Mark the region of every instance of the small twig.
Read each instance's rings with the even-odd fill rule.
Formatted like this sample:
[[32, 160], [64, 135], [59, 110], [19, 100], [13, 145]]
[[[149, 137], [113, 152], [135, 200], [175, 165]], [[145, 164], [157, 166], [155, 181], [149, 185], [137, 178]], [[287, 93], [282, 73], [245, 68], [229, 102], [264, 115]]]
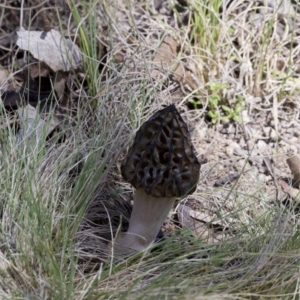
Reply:
[[239, 178], [240, 174], [238, 172], [234, 172], [234, 173], [224, 176], [220, 178], [215, 181], [214, 186], [217, 187], [221, 186], [227, 183], [229, 183]]
[[24, 13], [24, 0], [22, 0], [21, 3], [20, 18], [20, 29], [23, 29], [23, 25]]

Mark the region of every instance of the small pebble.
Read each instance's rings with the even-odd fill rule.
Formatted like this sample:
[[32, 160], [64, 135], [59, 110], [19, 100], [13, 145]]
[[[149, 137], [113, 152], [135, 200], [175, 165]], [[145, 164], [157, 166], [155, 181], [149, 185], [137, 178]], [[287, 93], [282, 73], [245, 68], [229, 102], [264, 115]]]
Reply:
[[248, 111], [247, 110], [243, 110], [241, 113], [242, 119], [244, 124], [246, 124], [250, 122], [250, 117], [249, 119]]
[[260, 152], [264, 152], [268, 147], [268, 146], [264, 140], [258, 140], [257, 144], [257, 148]]

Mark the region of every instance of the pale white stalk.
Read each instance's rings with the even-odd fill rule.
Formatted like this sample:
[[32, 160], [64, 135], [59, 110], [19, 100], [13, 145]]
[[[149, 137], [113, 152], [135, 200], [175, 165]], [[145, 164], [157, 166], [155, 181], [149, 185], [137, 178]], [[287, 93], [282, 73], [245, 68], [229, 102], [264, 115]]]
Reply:
[[144, 190], [142, 188], [135, 190], [133, 210], [130, 218], [128, 231], [119, 235], [114, 242], [114, 252], [116, 256], [124, 256], [147, 249], [155, 240], [156, 237], [167, 216], [171, 209], [176, 198], [175, 197], [163, 198], [157, 198], [146, 194]]

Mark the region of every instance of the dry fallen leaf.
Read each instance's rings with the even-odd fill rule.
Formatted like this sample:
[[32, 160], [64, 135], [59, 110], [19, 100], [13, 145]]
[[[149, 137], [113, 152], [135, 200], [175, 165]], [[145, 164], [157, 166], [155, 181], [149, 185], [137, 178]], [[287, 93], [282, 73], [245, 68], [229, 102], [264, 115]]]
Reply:
[[152, 71], [151, 75], [154, 77], [158, 77], [162, 72], [160, 71], [170, 71], [171, 67], [175, 67], [177, 55], [177, 46], [178, 46], [176, 42], [172, 37], [168, 36], [166, 36], [160, 45], [153, 60], [153, 64], [159, 69], [157, 70]]
[[43, 120], [40, 115], [34, 107], [28, 104], [27, 106], [18, 109], [18, 113], [20, 121], [20, 129], [16, 136], [16, 140], [17, 144], [22, 142], [26, 142], [26, 144], [35, 147], [38, 143], [43, 135], [44, 134], [48, 135], [58, 124], [57, 119], [52, 117], [51, 120]]
[[193, 211], [194, 210], [189, 207], [183, 204], [179, 205], [177, 213], [179, 222], [183, 228], [186, 228], [192, 231], [194, 237], [200, 237], [207, 236], [207, 232], [208, 228], [207, 227], [204, 223], [194, 219], [190, 215]]
[[[223, 226], [214, 221], [213, 222], [213, 217], [208, 214], [197, 211], [183, 204], [180, 204], [177, 211], [178, 220], [182, 227], [190, 230], [195, 238], [200, 238], [208, 242], [216, 242], [223, 239], [227, 236], [228, 232]], [[224, 230], [214, 230], [214, 226], [221, 228]]]
[[300, 190], [295, 188], [291, 186], [283, 180], [279, 179], [278, 182], [284, 192], [287, 194], [297, 202], [300, 202]]
[[57, 80], [56, 80], [54, 88], [58, 97], [58, 99], [62, 99], [65, 91], [66, 82], [66, 78], [63, 74], [59, 72], [57, 75]]
[[35, 58], [46, 63], [54, 72], [61, 70], [68, 71], [74, 68], [75, 69], [80, 65], [81, 61], [81, 56], [79, 47], [75, 44], [69, 39], [64, 38], [59, 32], [53, 29], [47, 32], [41, 31], [29, 31], [22, 29], [17, 32], [19, 39], [18, 37], [17, 45], [23, 50], [31, 51], [30, 52]]
[[195, 82], [192, 77], [191, 73], [185, 66], [185, 65], [179, 56], [179, 50], [180, 46], [172, 37], [166, 36], [160, 45], [153, 60], [153, 64], [156, 68], [151, 72], [151, 76], [156, 79], [165, 77], [167, 75], [172, 74], [174, 80], [178, 82], [182, 85], [188, 84], [192, 89], [196, 88]]
[[300, 155], [295, 155], [287, 159], [287, 163], [293, 175], [294, 185], [295, 187], [299, 187], [300, 179]]
[[31, 66], [30, 66], [29, 70], [30, 72], [30, 76], [33, 80], [34, 79], [38, 77], [47, 77], [49, 76], [49, 72], [48, 67], [43, 66], [43, 65], [39, 63]]

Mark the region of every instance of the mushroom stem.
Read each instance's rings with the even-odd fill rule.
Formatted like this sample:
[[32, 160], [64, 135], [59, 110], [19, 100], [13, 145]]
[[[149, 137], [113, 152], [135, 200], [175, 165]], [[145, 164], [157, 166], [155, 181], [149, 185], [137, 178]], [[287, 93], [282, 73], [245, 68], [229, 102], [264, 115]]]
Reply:
[[150, 246], [154, 241], [159, 231], [172, 207], [176, 197], [163, 198], [159, 198], [146, 194], [142, 188], [140, 188], [135, 191], [133, 208], [129, 223], [128, 231], [119, 235], [115, 241], [114, 251], [117, 256], [125, 256], [140, 251], [144, 250]]

